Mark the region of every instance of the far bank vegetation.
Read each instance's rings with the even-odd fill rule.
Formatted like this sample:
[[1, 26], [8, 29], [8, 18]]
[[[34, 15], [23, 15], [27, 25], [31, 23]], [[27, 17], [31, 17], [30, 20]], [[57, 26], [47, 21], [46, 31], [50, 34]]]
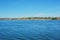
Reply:
[[22, 18], [0, 18], [0, 20], [60, 20], [60, 17], [24, 17]]

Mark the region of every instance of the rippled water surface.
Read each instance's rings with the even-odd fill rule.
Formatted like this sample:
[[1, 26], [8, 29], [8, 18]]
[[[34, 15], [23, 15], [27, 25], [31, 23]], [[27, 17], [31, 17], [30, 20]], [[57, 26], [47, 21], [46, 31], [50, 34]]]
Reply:
[[60, 20], [0, 20], [0, 40], [60, 40]]

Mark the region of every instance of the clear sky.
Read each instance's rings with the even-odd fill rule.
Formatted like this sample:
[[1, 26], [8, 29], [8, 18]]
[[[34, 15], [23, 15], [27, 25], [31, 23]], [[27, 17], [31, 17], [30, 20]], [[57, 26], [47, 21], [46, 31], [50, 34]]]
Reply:
[[48, 16], [55, 17], [55, 16], [59, 17], [60, 15], [60, 0], [0, 0], [0, 17], [43, 17]]

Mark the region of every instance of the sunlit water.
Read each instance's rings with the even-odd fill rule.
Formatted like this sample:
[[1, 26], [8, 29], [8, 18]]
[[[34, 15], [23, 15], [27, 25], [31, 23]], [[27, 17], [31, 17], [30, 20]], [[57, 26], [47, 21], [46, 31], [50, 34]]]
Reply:
[[60, 40], [60, 20], [0, 20], [0, 40]]

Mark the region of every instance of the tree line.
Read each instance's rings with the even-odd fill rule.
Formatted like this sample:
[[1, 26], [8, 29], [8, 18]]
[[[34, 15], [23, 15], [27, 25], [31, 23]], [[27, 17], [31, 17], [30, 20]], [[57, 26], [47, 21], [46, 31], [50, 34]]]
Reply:
[[0, 18], [0, 20], [60, 20], [60, 17], [24, 17], [22, 18]]

